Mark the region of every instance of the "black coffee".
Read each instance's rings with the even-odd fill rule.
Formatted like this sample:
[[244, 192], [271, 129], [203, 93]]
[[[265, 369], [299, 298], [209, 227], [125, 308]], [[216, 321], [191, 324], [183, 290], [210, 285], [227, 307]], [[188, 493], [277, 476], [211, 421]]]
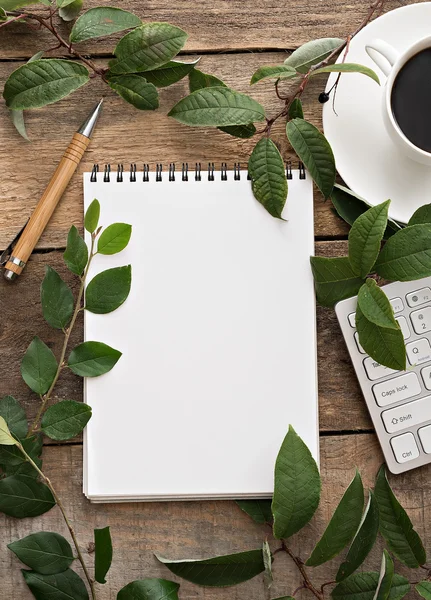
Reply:
[[427, 152], [431, 152], [431, 47], [416, 54], [402, 67], [396, 78], [392, 89], [391, 100], [392, 111], [395, 119], [402, 132], [414, 145]]

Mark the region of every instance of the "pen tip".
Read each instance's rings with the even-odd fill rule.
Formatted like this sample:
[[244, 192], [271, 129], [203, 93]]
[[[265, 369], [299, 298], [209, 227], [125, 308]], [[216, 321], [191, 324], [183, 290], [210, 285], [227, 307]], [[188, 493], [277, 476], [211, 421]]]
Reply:
[[84, 122], [78, 131], [78, 133], [90, 138], [102, 109], [103, 97], [102, 97], [91, 113]]

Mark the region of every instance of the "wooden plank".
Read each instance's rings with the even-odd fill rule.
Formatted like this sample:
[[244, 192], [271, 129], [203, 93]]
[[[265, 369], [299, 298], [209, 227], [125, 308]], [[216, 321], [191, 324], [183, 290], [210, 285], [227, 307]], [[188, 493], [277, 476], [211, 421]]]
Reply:
[[[87, 562], [92, 568], [93, 558], [85, 552], [92, 540], [92, 528], [110, 525], [114, 548], [113, 564], [106, 585], [97, 587], [98, 600], [113, 600], [120, 588], [132, 580], [147, 577], [161, 577], [180, 581], [153, 558], [153, 552], [159, 553], [170, 558], [195, 558], [259, 548], [269, 533], [267, 527], [256, 525], [231, 501], [136, 503], [105, 505], [90, 504], [82, 494], [82, 446], [75, 445], [44, 448], [44, 468], [65, 505], [76, 532]], [[321, 438], [321, 470], [323, 485], [321, 504], [312, 522], [289, 542], [292, 549], [304, 559], [308, 556], [325, 527], [334, 509], [358, 466], [363, 477], [365, 488], [371, 487], [382, 458], [375, 436], [368, 434], [357, 434], [346, 436], [330, 436]], [[54, 508], [48, 513], [35, 519], [14, 520], [0, 514], [0, 528], [3, 532], [0, 556], [0, 577], [4, 598], [11, 600], [28, 600], [32, 597], [22, 580], [19, 561], [4, 546], [8, 542], [40, 530], [55, 531], [67, 534], [58, 509]], [[430, 517], [431, 467], [426, 467], [391, 479], [395, 492], [408, 511], [420, 535], [428, 533]], [[267, 597], [262, 576], [236, 587], [222, 589], [200, 588], [186, 582], [181, 582], [181, 597], [211, 600], [260, 600]], [[270, 597], [291, 594], [301, 582], [295, 567], [287, 556], [279, 554], [274, 564], [275, 582]], [[320, 584], [332, 580], [342, 559], [337, 559], [318, 568], [308, 570], [314, 582]], [[378, 570], [383, 545], [380, 539], [363, 566], [365, 570]], [[280, 544], [269, 536], [270, 547], [275, 550]], [[397, 572], [404, 572], [397, 563]]]
[[[186, 80], [161, 91], [161, 108], [155, 112], [139, 111], [121, 99], [100, 80], [93, 80], [90, 84], [57, 104], [26, 113], [31, 144], [19, 137], [10, 121], [7, 109], [3, 103], [0, 107], [0, 153], [2, 157], [0, 185], [0, 248], [5, 247], [32, 211], [50, 178], [73, 134], [99, 97], [106, 94], [104, 111], [94, 137], [60, 204], [39, 243], [38, 248], [63, 247], [71, 223], [82, 224], [82, 173], [91, 169], [94, 162], [105, 163], [110, 161], [115, 169], [118, 162], [124, 162], [126, 169], [131, 162], [136, 162], [141, 170], [143, 162], [148, 162], [154, 168], [156, 162], [162, 162], [166, 170], [169, 162], [187, 161], [191, 167], [199, 160], [204, 165], [211, 160], [219, 166], [222, 161], [227, 161], [232, 169], [234, 161], [240, 161], [244, 169], [256, 140], [239, 140], [213, 129], [187, 127], [166, 116], [169, 110], [181, 97], [188, 93]], [[281, 105], [270, 82], [262, 82], [250, 88], [249, 82], [252, 74], [260, 65], [279, 63], [284, 56], [280, 53], [261, 54], [207, 55], [201, 61], [201, 69], [215, 74], [240, 91], [248, 92], [265, 106], [268, 115], [273, 115], [280, 111]], [[315, 193], [315, 231], [317, 236], [347, 235], [347, 225], [332, 213], [330, 202], [324, 203], [320, 194]], [[321, 126], [321, 106], [317, 101], [318, 92], [324, 87], [325, 77], [313, 80], [304, 96], [305, 114], [316, 125]], [[273, 127], [273, 139], [278, 143], [285, 159], [292, 157], [282, 121]], [[0, 63], [0, 84], [2, 84], [17, 64]]]
[[[215, 3], [210, 0], [203, 0], [198, 4], [190, 0], [180, 0], [170, 3], [160, 0], [153, 0], [144, 4], [139, 0], [106, 0], [103, 5], [120, 7], [134, 12], [145, 21], [167, 21], [184, 29], [190, 35], [185, 49], [190, 52], [262, 49], [292, 49], [309, 40], [322, 37], [345, 37], [357, 28], [368, 11], [368, 5], [361, 0], [353, 0], [347, 4], [340, 0], [323, 3], [319, 0], [298, 0], [294, 2], [277, 4], [272, 0], [262, 0], [258, 2], [251, 0], [220, 0]], [[1, 30], [1, 58], [28, 58], [38, 51], [55, 46], [57, 42], [47, 30], [31, 32], [25, 24], [13, 23]], [[85, 54], [101, 55], [111, 54], [121, 34], [106, 38], [102, 38], [81, 44], [76, 47]], [[60, 24], [60, 31], [67, 40], [71, 25]], [[101, 5], [97, 0], [86, 0], [85, 9]], [[398, 3], [394, 0], [389, 0], [387, 9], [397, 7]]]
[[[26, 348], [35, 334], [42, 338], [58, 357], [63, 338], [60, 332], [49, 327], [42, 318], [39, 297], [39, 289], [45, 266], [49, 265], [58, 270], [67, 281], [73, 281], [73, 276], [67, 272], [60, 252], [34, 254], [23, 274], [16, 283], [11, 284], [1, 281], [0, 286], [2, 317], [0, 323], [0, 363], [8, 365], [8, 378], [0, 378], [0, 397], [7, 394], [13, 394], [23, 402], [30, 417], [34, 417], [38, 407], [38, 401], [21, 379], [19, 365]], [[318, 307], [318, 338], [319, 393], [320, 411], [320, 431], [331, 431], [362, 430], [371, 428], [370, 420], [349, 359], [335, 315], [333, 310]], [[65, 369], [57, 389], [58, 398], [82, 400], [82, 380]], [[345, 254], [347, 249], [346, 242], [318, 242], [316, 248], [318, 254], [331, 255]], [[82, 339], [82, 321], [79, 321], [72, 342], [72, 347]]]

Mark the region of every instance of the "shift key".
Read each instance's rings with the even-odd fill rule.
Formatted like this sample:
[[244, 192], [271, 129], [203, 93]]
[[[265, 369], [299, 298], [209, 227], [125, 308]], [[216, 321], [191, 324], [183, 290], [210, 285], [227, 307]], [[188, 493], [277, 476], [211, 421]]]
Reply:
[[405, 404], [383, 412], [382, 417], [386, 430], [390, 433], [395, 433], [409, 427], [411, 427], [431, 420], [431, 395], [412, 402], [410, 402]]

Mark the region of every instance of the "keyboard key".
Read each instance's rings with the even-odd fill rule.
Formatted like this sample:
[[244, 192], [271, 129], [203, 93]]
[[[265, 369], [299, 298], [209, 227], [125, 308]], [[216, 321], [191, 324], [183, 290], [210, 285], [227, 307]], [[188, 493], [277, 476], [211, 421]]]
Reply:
[[407, 320], [404, 316], [401, 316], [396, 319], [398, 322], [401, 328], [401, 330], [403, 334], [404, 340], [408, 339], [411, 335]]
[[362, 347], [359, 341], [359, 336], [358, 332], [355, 332], [354, 336], [358, 349], [361, 354], [366, 354], [365, 350]]
[[379, 379], [398, 372], [398, 371], [391, 369], [380, 364], [370, 357], [365, 358], [363, 362], [368, 378], [372, 381]]
[[431, 452], [431, 425], [418, 429], [418, 434], [423, 447], [425, 453], [430, 454]]
[[403, 463], [408, 461], [413, 460], [419, 456], [419, 451], [413, 434], [409, 432], [396, 437], [392, 438], [390, 442], [396, 459], [398, 463]]
[[355, 317], [356, 313], [351, 313], [348, 315], [348, 319], [351, 327], [355, 328], [356, 326]]
[[431, 301], [431, 289], [428, 287], [426, 287], [406, 295], [407, 304], [411, 307], [414, 307]]
[[379, 406], [387, 406], [394, 403], [411, 398], [421, 393], [421, 387], [416, 373], [412, 372], [383, 382], [373, 386], [373, 391], [376, 401]]
[[385, 411], [381, 414], [386, 430], [390, 433], [395, 433], [407, 427], [412, 427], [421, 423], [431, 420], [431, 395], [418, 400], [410, 402], [400, 406]]
[[421, 370], [421, 374], [426, 388], [431, 391], [431, 366], [427, 367], [426, 367]]
[[425, 333], [431, 331], [431, 307], [426, 307], [422, 309], [411, 313], [410, 316], [414, 329], [417, 334]]
[[395, 299], [390, 299], [390, 303], [393, 309], [394, 313], [396, 313], [400, 312], [404, 310], [404, 305], [401, 298], [393, 298]]
[[406, 345], [406, 348], [408, 359], [411, 365], [417, 365], [431, 360], [431, 347], [429, 341], [425, 337], [414, 342], [412, 342]]

